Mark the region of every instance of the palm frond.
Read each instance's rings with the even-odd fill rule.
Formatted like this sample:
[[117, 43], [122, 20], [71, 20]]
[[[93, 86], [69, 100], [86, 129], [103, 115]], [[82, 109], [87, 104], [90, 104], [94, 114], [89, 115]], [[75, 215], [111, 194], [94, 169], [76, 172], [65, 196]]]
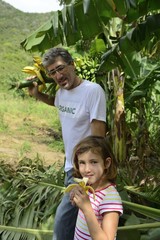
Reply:
[[129, 186], [124, 186], [125, 189], [129, 192], [136, 195], [140, 196], [142, 198], [146, 199], [146, 200], [157, 204], [160, 205], [160, 187], [159, 185], [157, 186], [153, 189], [149, 189], [149, 188], [144, 190], [144, 188], [143, 187]]
[[[0, 224], [2, 225], [13, 227], [13, 228], [32, 229], [32, 228], [37, 229], [44, 223], [52, 216], [53, 217], [57, 207], [59, 203], [64, 192], [64, 188], [63, 183], [64, 173], [63, 168], [61, 168], [55, 164], [47, 167], [43, 165], [42, 161], [39, 159], [33, 161], [29, 159], [24, 159], [19, 163], [18, 167], [14, 171], [14, 177], [3, 178], [1, 181], [0, 196]], [[39, 237], [35, 238], [36, 235], [30, 234], [26, 231], [10, 231], [9, 228], [4, 228], [0, 231], [2, 240], [23, 240], [21, 239], [29, 240], [40, 239], [40, 234]], [[2, 174], [5, 172], [1, 170]], [[9, 172], [13, 175], [12, 171]]]

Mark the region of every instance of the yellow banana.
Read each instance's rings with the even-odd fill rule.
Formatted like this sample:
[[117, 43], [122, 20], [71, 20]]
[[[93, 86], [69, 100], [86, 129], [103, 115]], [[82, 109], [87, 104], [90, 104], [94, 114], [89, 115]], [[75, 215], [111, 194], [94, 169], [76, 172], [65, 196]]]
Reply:
[[37, 87], [40, 89], [38, 90], [42, 92], [43, 88], [44, 90], [46, 86], [45, 87], [45, 82], [42, 76], [40, 71], [41, 69], [41, 67], [37, 64], [39, 63], [35, 63], [35, 66], [27, 66], [22, 69], [22, 73], [23, 72], [33, 75], [36, 75], [38, 78], [42, 83], [42, 85]]
[[38, 56], [34, 56], [33, 59], [33, 61], [37, 63], [39, 65], [43, 64], [42, 63], [42, 61], [40, 57]]
[[[84, 190], [87, 194], [89, 190], [93, 193], [93, 197], [95, 201], [95, 193], [94, 189], [90, 186], [88, 186], [86, 185], [88, 181], [88, 178], [84, 178], [86, 177], [82, 178], [84, 179], [74, 178], [74, 181], [78, 183]], [[77, 184], [70, 184], [65, 190], [65, 192], [70, 192], [73, 188], [77, 186]]]
[[36, 68], [31, 66], [27, 66], [23, 68], [22, 71], [23, 72], [30, 74], [35, 74], [35, 72]]
[[46, 72], [45, 68], [43, 67], [41, 58], [39, 56], [35, 56], [33, 57], [34, 65], [35, 67], [40, 70]]

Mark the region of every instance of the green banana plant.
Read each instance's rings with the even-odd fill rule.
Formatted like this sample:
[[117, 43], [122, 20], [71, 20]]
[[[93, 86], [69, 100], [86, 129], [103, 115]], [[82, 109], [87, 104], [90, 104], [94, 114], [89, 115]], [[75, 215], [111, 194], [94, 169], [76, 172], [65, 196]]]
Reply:
[[[30, 51], [38, 50], [42, 52], [47, 48], [60, 44], [75, 45], [81, 38], [83, 44], [90, 39], [103, 37], [106, 45], [106, 52], [102, 57], [102, 62], [100, 70], [109, 72], [116, 68], [120, 72], [119, 76], [123, 73], [125, 74], [124, 89], [125, 112], [126, 108], [132, 107], [137, 99], [141, 99], [147, 95], [147, 90], [155, 81], [155, 77], [158, 81], [158, 75], [155, 71], [153, 80], [147, 73], [142, 74], [142, 69], [144, 69], [143, 62], [148, 66], [149, 62], [145, 60], [147, 55], [149, 61], [154, 51], [159, 38], [160, 18], [159, 12], [160, 4], [157, 0], [151, 1], [142, 0], [144, 1], [125, 0], [120, 2], [118, 1], [94, 1], [62, 1], [60, 2], [66, 4], [63, 10], [53, 13], [53, 18], [50, 20], [27, 38], [21, 44], [24, 49]], [[115, 135], [117, 140], [114, 148], [118, 153], [117, 158], [121, 160], [126, 158], [126, 148], [123, 144], [125, 141], [125, 133], [119, 141], [118, 136], [118, 132], [121, 128], [121, 135], [125, 130], [122, 123], [126, 124], [123, 117], [122, 121], [118, 123], [117, 129], [113, 129], [113, 135]], [[103, 81], [104, 88], [107, 89], [105, 81]], [[88, 26], [86, 29], [84, 22], [87, 22]], [[111, 118], [114, 125], [114, 120], [116, 116]], [[115, 97], [115, 102], [119, 99]], [[114, 89], [114, 94], [118, 94], [117, 93]], [[114, 82], [118, 81], [116, 78]]]
[[[150, 13], [156, 11], [160, 8], [160, 3], [155, 0], [142, 0], [144, 1], [139, 0], [135, 1], [136, 0], [123, 0], [120, 2], [117, 0], [108, 0], [104, 1], [94, 0], [89, 1], [83, 0], [74, 0], [69, 2], [67, 1], [63, 1], [64, 6], [62, 10], [60, 11], [53, 12], [53, 16], [46, 23], [25, 39], [21, 42], [21, 46], [28, 51], [36, 51], [43, 52], [47, 49], [60, 44], [70, 46], [81, 40], [85, 41], [86, 40], [94, 39], [98, 35], [103, 32], [107, 34], [107, 26], [109, 25], [112, 18], [117, 18], [123, 21], [126, 25], [131, 26], [130, 28], [134, 29], [137, 20]], [[142, 33], [140, 28], [140, 36], [143, 36], [144, 30]], [[118, 33], [123, 30], [119, 29]], [[119, 36], [122, 36], [121, 32]], [[108, 40], [111, 36], [108, 36]], [[152, 22], [151, 25], [152, 28]], [[143, 31], [143, 25], [142, 28]]]
[[[101, 40], [105, 46], [104, 52], [100, 66], [99, 71], [106, 73], [111, 72], [110, 76], [111, 80], [104, 76], [102, 77], [103, 79], [95, 81], [102, 82], [105, 90], [107, 89], [107, 81], [114, 81], [114, 95], [111, 104], [113, 103], [115, 115], [114, 116], [110, 110], [108, 122], [113, 126], [110, 126], [113, 137], [114, 151], [118, 160], [123, 163], [127, 156], [126, 135], [126, 119], [125, 112], [127, 103], [130, 108], [136, 100], [146, 96], [149, 85], [148, 79], [150, 79], [148, 75], [142, 76], [143, 62], [150, 63], [146, 61], [146, 53], [152, 55], [156, 44], [160, 36], [160, 2], [155, 1], [137, 0], [124, 0], [120, 2], [116, 0], [110, 1], [111, 0], [102, 1], [94, 0], [90, 1], [81, 0], [77, 1], [61, 1], [61, 4], [64, 4], [62, 11], [53, 12], [53, 18], [51, 19], [32, 34], [21, 43], [22, 47], [28, 51], [37, 51], [44, 52], [45, 49], [59, 44], [71, 46], [79, 41], [81, 41], [84, 46], [86, 42], [95, 39]], [[113, 72], [116, 68], [119, 73], [118, 77]], [[116, 121], [119, 111], [120, 116], [119, 121]], [[147, 86], [145, 91], [144, 88], [145, 84]], [[121, 108], [120, 113], [119, 110], [119, 104]], [[141, 87], [137, 86], [141, 83]], [[153, 87], [153, 81], [151, 83]]]

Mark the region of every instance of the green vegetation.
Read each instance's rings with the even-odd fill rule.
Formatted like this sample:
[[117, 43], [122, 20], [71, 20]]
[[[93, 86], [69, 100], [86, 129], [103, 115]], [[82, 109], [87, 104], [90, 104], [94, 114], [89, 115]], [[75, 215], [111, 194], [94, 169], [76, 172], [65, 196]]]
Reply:
[[[0, 113], [0, 132], [3, 132], [7, 131], [10, 136], [16, 134], [16, 131], [24, 133], [28, 133], [34, 136], [38, 128], [49, 129], [53, 129], [52, 136], [48, 136], [49, 143], [46, 142], [51, 148], [56, 150], [63, 151], [63, 144], [58, 142], [62, 142], [61, 140], [61, 128], [60, 130], [59, 120], [56, 109], [52, 108], [52, 109], [47, 106], [35, 101], [35, 100], [30, 98], [27, 94], [27, 91], [20, 91], [18, 92], [9, 90], [10, 85], [9, 84], [14, 82], [21, 81], [27, 77], [29, 77], [26, 74], [22, 73], [22, 69], [27, 65], [32, 65], [33, 59], [33, 54], [26, 52], [21, 48], [20, 43], [24, 38], [30, 34], [44, 22], [50, 18], [52, 13], [39, 14], [35, 13], [24, 13], [14, 8], [8, 4], [0, 0], [0, 9], [1, 13], [0, 18], [0, 27], [1, 31], [0, 38], [0, 59], [1, 57], [0, 67], [1, 71], [0, 76], [0, 82], [1, 86], [0, 91], [0, 100], [1, 104]], [[28, 151], [30, 147], [26, 140], [21, 147], [21, 152]], [[16, 125], [16, 130], [10, 126], [14, 124]], [[34, 55], [39, 54], [40, 53], [35, 53]]]
[[[13, 166], [8, 165], [3, 162], [0, 162], [1, 166], [0, 171], [1, 186], [0, 191], [0, 239], [6, 239], [9, 237], [16, 240], [20, 239], [21, 233], [23, 231], [23, 239], [34, 239], [45, 240], [50, 240], [52, 237], [53, 219], [53, 215], [64, 191], [63, 182], [63, 169], [60, 168], [59, 165], [55, 164], [51, 166], [44, 167], [43, 162], [38, 157], [35, 159], [24, 159], [19, 162], [19, 166], [15, 170]], [[14, 226], [18, 227], [14, 232], [15, 228], [7, 228], [7, 226]], [[2, 225], [6, 225], [6, 230], [9, 231], [4, 231]], [[40, 234], [43, 229], [44, 233]], [[22, 228], [19, 232], [19, 228]], [[37, 231], [37, 227], [39, 230]]]
[[[48, 20], [52, 13], [39, 14], [35, 13], [24, 13], [14, 8], [8, 4], [0, 0], [0, 27], [1, 31], [0, 38], [0, 59], [1, 57], [0, 67], [1, 71], [0, 76], [0, 100], [1, 104], [0, 113], [0, 133], [6, 133], [10, 136], [24, 134], [22, 135], [28, 134], [33, 137], [37, 138], [36, 136], [39, 129], [44, 132], [44, 136], [41, 138], [41, 142], [44, 143], [52, 150], [63, 152], [63, 144], [61, 138], [61, 131], [57, 112], [53, 107], [52, 109], [32, 99], [28, 96], [26, 91], [20, 91], [18, 92], [9, 90], [10, 84], [24, 79], [29, 76], [21, 72], [23, 68], [28, 65], [32, 65], [33, 59], [33, 54], [26, 52], [21, 48], [20, 43], [24, 38], [30, 34], [44, 22]], [[19, 154], [18, 159], [24, 157], [26, 152], [33, 151], [31, 144], [27, 139], [19, 145]], [[7, 156], [2, 153], [1, 158]], [[34, 55], [39, 55], [39, 53], [35, 53]], [[8, 147], [12, 147], [9, 144]]]
[[[59, 151], [63, 152], [63, 147], [61, 135], [61, 130], [57, 110], [39, 102], [38, 102], [26, 95], [25, 98], [21, 98], [20, 96], [12, 95], [12, 92], [8, 93], [8, 92], [4, 93], [3, 91], [0, 96], [1, 107], [0, 110], [0, 133], [6, 133], [9, 135], [19, 135], [23, 134], [23, 135], [27, 134], [33, 137], [37, 138], [37, 132], [39, 129], [46, 133], [48, 128], [49, 135], [44, 134], [41, 138], [47, 145], [51, 147], [52, 150]], [[26, 140], [21, 147], [21, 151], [27, 151], [31, 148], [30, 144]]]
[[0, 0], [0, 27], [1, 31], [0, 36], [0, 60], [1, 58], [0, 67], [1, 71], [0, 74], [0, 78], [1, 90], [3, 86], [6, 88], [6, 83], [12, 75], [12, 77], [21, 78], [27, 77], [23, 74], [20, 73], [23, 67], [32, 63], [32, 54], [24, 51], [25, 50], [21, 48], [20, 43], [23, 39], [29, 35], [37, 28], [50, 18], [52, 13], [25, 13], [18, 10], [14, 8], [10, 5]]
[[[79, 11], [84, 1], [80, 0], [75, 4], [75, 11], [78, 15], [79, 25], [82, 35], [77, 35], [78, 39], [83, 36], [84, 40], [76, 42], [74, 33], [65, 37], [64, 29], [69, 26], [61, 22], [61, 16], [58, 20], [64, 26], [58, 33], [71, 45], [76, 44], [69, 49], [73, 52], [78, 51], [88, 53], [82, 57], [78, 55], [80, 65], [77, 71], [83, 77], [89, 71], [95, 81], [94, 69], [97, 77], [97, 67], [100, 66], [99, 77], [95, 79], [104, 87], [108, 100], [107, 109], [108, 113], [107, 119], [114, 150], [119, 163], [119, 177], [117, 181], [117, 185], [123, 200], [125, 211], [120, 221], [118, 236], [120, 240], [159, 240], [160, 212], [160, 187], [159, 183], [160, 171], [160, 152], [159, 148], [160, 130], [159, 126], [160, 114], [159, 108], [160, 96], [160, 88], [159, 84], [160, 74], [159, 49], [160, 25], [160, 16], [159, 11], [160, 5], [157, 0], [147, 1], [138, 0], [112, 1], [105, 1], [91, 0], [91, 6], [86, 4], [90, 2], [85, 0], [84, 11], [91, 11], [84, 16], [83, 11]], [[0, 51], [2, 74], [0, 81], [2, 88], [0, 98], [1, 103], [0, 116], [0, 133], [16, 134], [21, 133], [29, 133], [35, 137], [38, 128], [45, 130], [53, 128], [52, 137], [47, 136], [42, 139], [42, 135], [38, 138], [51, 147], [61, 151], [63, 147], [61, 139], [59, 122], [56, 110], [51, 109], [27, 96], [25, 90], [18, 93], [13, 91], [8, 91], [9, 82], [20, 80], [27, 77], [20, 72], [25, 65], [33, 65], [33, 53], [25, 52], [19, 46], [25, 36], [29, 42], [23, 41], [22, 46], [34, 51], [36, 49], [45, 50], [47, 46], [53, 45], [53, 30], [56, 24], [47, 21], [50, 15], [28, 14], [23, 14], [0, 1], [1, 14], [0, 21], [3, 32], [0, 37], [1, 41]], [[2, 240], [9, 240], [33, 239], [40, 240], [45, 238], [42, 233], [46, 234], [46, 240], [51, 234], [53, 216], [63, 191], [63, 175], [61, 171], [57, 172], [57, 166], [44, 167], [43, 162], [39, 157], [38, 152], [36, 158], [32, 159], [24, 157], [28, 152], [33, 150], [29, 141], [26, 139], [19, 147], [20, 159], [23, 159], [15, 169], [2, 162], [0, 173], [0, 213], [0, 224], [6, 226], [0, 226]], [[44, 35], [43, 41], [34, 45], [37, 33]], [[41, 20], [48, 23], [36, 30]], [[16, 131], [10, 125], [17, 120]], [[94, 15], [94, 23], [89, 17]], [[100, 56], [104, 53], [101, 60], [95, 56]], [[83, 21], [88, 24], [87, 30]], [[32, 30], [36, 31], [29, 37]], [[90, 41], [96, 36], [95, 42]], [[58, 36], [57, 41], [63, 41]], [[70, 21], [74, 23], [74, 16]], [[21, 226], [23, 229], [16, 228]], [[102, 24], [102, 28], [98, 27]]]
[[[50, 162], [44, 166], [45, 159], [40, 158], [39, 149], [35, 153], [35, 147], [34, 143], [41, 144], [38, 146], [46, 145], [51, 152], [57, 151], [63, 153], [63, 146], [58, 115], [56, 110], [29, 97], [27, 91], [9, 91], [10, 82], [23, 80], [28, 76], [20, 71], [27, 65], [32, 65], [33, 57], [31, 53], [26, 52], [20, 47], [20, 43], [28, 34], [32, 33], [34, 29], [38, 27], [50, 17], [51, 13], [43, 14], [32, 14], [20, 12], [12, 7], [8, 4], [0, 0], [0, 27], [1, 31], [0, 38], [0, 59], [1, 57], [0, 67], [1, 71], [0, 76], [0, 101], [1, 105], [0, 110], [0, 146], [2, 151], [0, 154], [0, 190], [0, 225], [8, 225], [29, 228], [53, 229], [53, 214], [62, 195], [61, 191], [55, 192], [53, 186], [54, 182], [63, 185], [63, 173], [57, 182], [58, 177], [57, 173], [62, 165], [58, 162], [49, 166]], [[19, 239], [21, 233], [17, 233], [0, 230], [0, 239], [12, 238]], [[15, 148], [17, 154], [9, 159], [9, 153]], [[40, 180], [44, 184], [40, 193], [37, 183]], [[45, 184], [49, 180], [52, 187], [46, 187]], [[37, 233], [37, 239], [40, 239], [41, 234]], [[33, 155], [32, 159], [28, 157], [29, 153]], [[24, 240], [27, 234], [24, 232], [23, 238]], [[34, 235], [28, 234], [32, 240]], [[34, 215], [36, 210], [39, 215]], [[46, 215], [42, 215], [47, 209]], [[50, 238], [47, 234], [47, 240]], [[54, 155], [52, 155], [53, 160], [54, 162]], [[21, 214], [18, 213], [20, 210]]]

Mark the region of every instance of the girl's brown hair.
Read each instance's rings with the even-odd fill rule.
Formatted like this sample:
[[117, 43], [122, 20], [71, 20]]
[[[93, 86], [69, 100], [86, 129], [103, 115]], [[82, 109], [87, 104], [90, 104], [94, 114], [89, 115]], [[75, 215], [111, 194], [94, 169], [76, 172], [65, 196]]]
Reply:
[[78, 155], [86, 152], [90, 150], [92, 152], [101, 156], [105, 163], [107, 157], [111, 158], [111, 163], [109, 168], [107, 169], [106, 170], [106, 176], [107, 180], [112, 181], [110, 182], [115, 182], [117, 174], [117, 162], [115, 158], [108, 140], [106, 139], [108, 138], [97, 136], [88, 136], [79, 142], [75, 147], [73, 153], [73, 157], [74, 175], [76, 177], [81, 177], [81, 175], [79, 171], [78, 159]]

